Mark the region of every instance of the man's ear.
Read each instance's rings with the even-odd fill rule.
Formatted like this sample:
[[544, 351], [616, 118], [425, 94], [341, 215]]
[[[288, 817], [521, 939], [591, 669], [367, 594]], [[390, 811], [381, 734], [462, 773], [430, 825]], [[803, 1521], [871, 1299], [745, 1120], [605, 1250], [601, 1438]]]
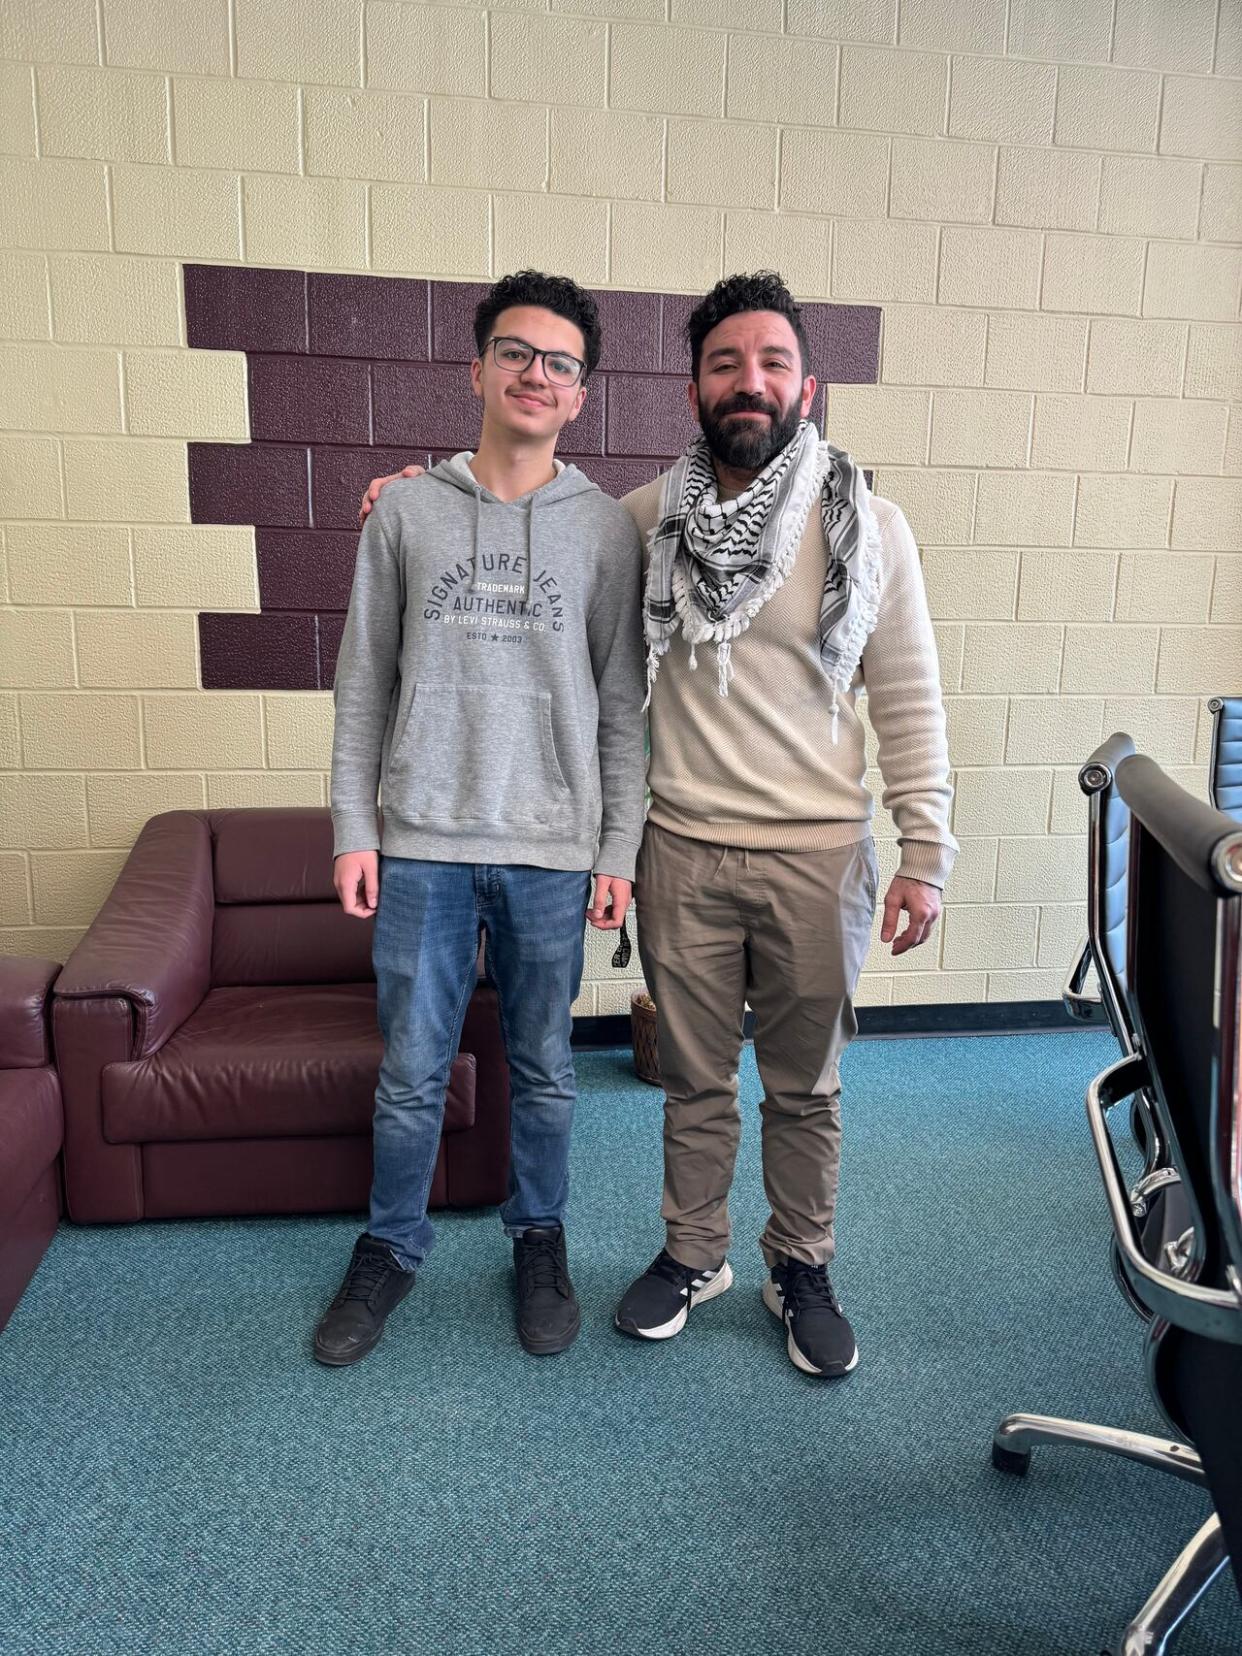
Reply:
[[572, 411], [569, 415], [566, 423], [571, 422], [577, 418], [585, 401], [587, 390], [587, 386], [585, 382], [578, 389]]
[[482, 370], [482, 364], [480, 359], [476, 357], [471, 364], [470, 371], [472, 391], [476, 398], [483, 401]]
[[697, 383], [692, 379], [687, 385], [687, 394], [690, 410], [697, 420], [699, 416], [699, 401]]
[[817, 382], [813, 375], [807, 375], [804, 380], [801, 399], [801, 415], [805, 418], [809, 413], [817, 388]]

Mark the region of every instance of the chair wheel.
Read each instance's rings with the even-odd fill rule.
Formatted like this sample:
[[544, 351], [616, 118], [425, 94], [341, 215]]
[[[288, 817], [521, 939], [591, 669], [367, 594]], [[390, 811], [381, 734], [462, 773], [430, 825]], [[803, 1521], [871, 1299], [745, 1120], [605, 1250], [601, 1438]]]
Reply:
[[1007, 1448], [993, 1441], [992, 1450], [992, 1464], [997, 1470], [1023, 1477], [1029, 1469], [1032, 1452], [1028, 1449], [1015, 1449]]

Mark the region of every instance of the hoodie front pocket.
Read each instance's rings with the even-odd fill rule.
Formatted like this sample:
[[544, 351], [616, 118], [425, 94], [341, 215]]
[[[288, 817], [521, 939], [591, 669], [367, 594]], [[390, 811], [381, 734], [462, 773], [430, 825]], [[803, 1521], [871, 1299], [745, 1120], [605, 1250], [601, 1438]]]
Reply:
[[405, 725], [389, 759], [386, 794], [389, 802], [410, 824], [487, 826], [546, 825], [565, 818], [572, 797], [556, 751], [549, 694], [493, 685], [417, 683]]

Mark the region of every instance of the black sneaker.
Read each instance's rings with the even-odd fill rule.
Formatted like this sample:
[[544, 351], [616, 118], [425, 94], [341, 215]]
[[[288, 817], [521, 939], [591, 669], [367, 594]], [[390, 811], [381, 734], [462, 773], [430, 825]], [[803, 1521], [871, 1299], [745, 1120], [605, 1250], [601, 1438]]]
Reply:
[[386, 1318], [414, 1287], [415, 1272], [403, 1269], [387, 1244], [365, 1233], [357, 1240], [343, 1284], [316, 1328], [313, 1351], [316, 1359], [327, 1366], [345, 1366], [358, 1361], [372, 1351], [383, 1334]]
[[565, 1350], [578, 1335], [580, 1324], [580, 1310], [569, 1275], [564, 1228], [559, 1226], [554, 1228], [529, 1228], [514, 1240], [514, 1245], [519, 1339], [525, 1350], [533, 1354], [551, 1354]]
[[733, 1277], [727, 1258], [714, 1267], [701, 1269], [683, 1265], [663, 1249], [647, 1270], [629, 1287], [614, 1317], [617, 1328], [630, 1335], [652, 1341], [674, 1337], [685, 1325], [690, 1308], [725, 1292], [732, 1285]]
[[763, 1286], [762, 1297], [769, 1310], [784, 1322], [787, 1333], [787, 1347], [790, 1360], [805, 1373], [836, 1378], [850, 1373], [858, 1363], [858, 1351], [851, 1326], [843, 1314], [825, 1266], [790, 1260], [773, 1268], [769, 1279]]

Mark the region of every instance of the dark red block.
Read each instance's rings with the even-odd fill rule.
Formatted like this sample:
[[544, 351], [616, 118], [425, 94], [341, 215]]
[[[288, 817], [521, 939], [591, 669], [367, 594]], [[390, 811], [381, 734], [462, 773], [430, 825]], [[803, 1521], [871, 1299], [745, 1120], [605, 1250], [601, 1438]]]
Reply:
[[263, 444], [237, 445], [188, 443], [190, 509], [192, 521], [199, 523], [305, 526], [310, 523], [308, 450], [304, 447], [287, 447]]
[[345, 275], [310, 274], [308, 292], [310, 352], [321, 355], [367, 359], [427, 360], [430, 340], [429, 285], [426, 280]]
[[608, 382], [607, 449], [608, 456], [644, 456], [665, 457], [679, 453], [698, 432], [698, 426], [688, 407], [686, 383], [681, 377], [661, 376], [611, 375]]
[[307, 348], [306, 274], [302, 272], [231, 266], [187, 265], [184, 270], [187, 340], [190, 347], [279, 352], [305, 352]]
[[802, 318], [811, 354], [813, 372], [821, 383], [877, 383], [879, 370], [880, 307], [809, 304], [802, 308]]
[[584, 457], [563, 455], [567, 464], [574, 464], [606, 493], [617, 499], [655, 478], [662, 468], [660, 461], [602, 459], [590, 456]]
[[469, 363], [477, 355], [473, 332], [474, 313], [479, 302], [489, 289], [489, 283], [433, 282], [431, 282], [432, 358], [439, 362]]
[[684, 335], [684, 326], [691, 312], [700, 301], [696, 296], [664, 295], [662, 299], [662, 348], [661, 363], [662, 371], [689, 377], [691, 369], [691, 354]]
[[457, 365], [376, 363], [373, 370], [374, 441], [384, 444], [409, 444], [416, 447], [473, 448], [477, 442], [482, 409], [471, 388], [467, 369]]
[[576, 419], [563, 428], [558, 446], [577, 454], [590, 455], [604, 455], [604, 429], [607, 382], [611, 376], [601, 375], [589, 381], [582, 409]]
[[599, 370], [658, 372], [661, 365], [661, 297], [657, 294], [609, 291], [594, 293], [599, 310], [603, 339]]
[[314, 528], [359, 532], [358, 513], [362, 496], [372, 479], [398, 472], [409, 464], [428, 465], [428, 451], [411, 446], [390, 449], [366, 448], [317, 448], [311, 451], [311, 487]]
[[317, 617], [319, 649], [319, 688], [329, 690], [333, 688], [338, 655], [346, 618], [338, 614], [322, 614]]
[[266, 528], [256, 530], [256, 549], [261, 609], [265, 612], [295, 610], [344, 611], [348, 605], [358, 541], [358, 531], [286, 530]]
[[204, 689], [295, 690], [319, 688], [315, 617], [311, 615], [264, 615], [203, 613], [198, 616], [203, 685]]
[[263, 355], [249, 357], [251, 436], [258, 441], [365, 444], [371, 438], [370, 369], [367, 363], [329, 358]]

